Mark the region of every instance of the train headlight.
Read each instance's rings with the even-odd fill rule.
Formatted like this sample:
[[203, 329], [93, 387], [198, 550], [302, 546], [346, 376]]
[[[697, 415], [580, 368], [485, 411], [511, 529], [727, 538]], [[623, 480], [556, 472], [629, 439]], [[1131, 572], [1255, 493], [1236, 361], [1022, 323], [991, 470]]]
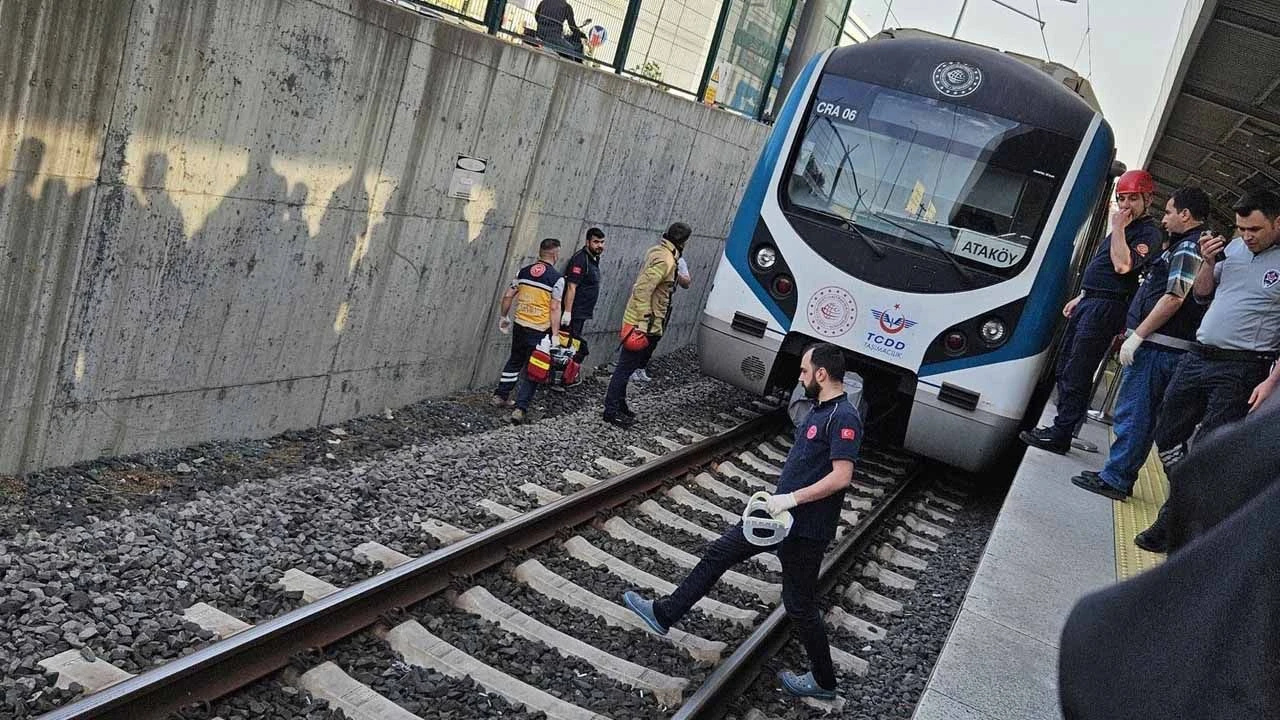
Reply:
[[967, 340], [964, 334], [956, 329], [947, 333], [944, 338], [944, 349], [949, 355], [958, 356], [963, 355], [967, 348]]
[[994, 347], [1003, 343], [1007, 338], [1007, 330], [1005, 324], [999, 318], [990, 318], [983, 323], [980, 330], [980, 335], [982, 340], [986, 345]]
[[777, 253], [775, 248], [766, 245], [758, 248], [755, 253], [753, 260], [757, 268], [763, 271], [768, 271], [777, 263]]

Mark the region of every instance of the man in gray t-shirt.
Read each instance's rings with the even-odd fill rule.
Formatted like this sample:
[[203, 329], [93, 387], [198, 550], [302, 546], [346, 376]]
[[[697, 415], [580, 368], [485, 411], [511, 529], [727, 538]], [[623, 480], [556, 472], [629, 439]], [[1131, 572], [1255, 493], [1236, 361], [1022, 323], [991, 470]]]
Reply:
[[[1186, 445], [1198, 426], [1202, 436], [1228, 423], [1239, 421], [1268, 398], [1280, 383], [1280, 365], [1274, 365], [1280, 349], [1280, 231], [1280, 196], [1270, 192], [1249, 193], [1235, 205], [1237, 229], [1241, 235], [1229, 243], [1221, 236], [1202, 235], [1199, 247], [1203, 261], [1194, 281], [1193, 294], [1197, 302], [1210, 304], [1197, 333], [1197, 342], [1181, 360], [1164, 395], [1155, 430], [1155, 443], [1166, 471], [1186, 453]], [[1155, 552], [1164, 552], [1169, 521], [1163, 508], [1157, 522], [1134, 539], [1139, 547]]]

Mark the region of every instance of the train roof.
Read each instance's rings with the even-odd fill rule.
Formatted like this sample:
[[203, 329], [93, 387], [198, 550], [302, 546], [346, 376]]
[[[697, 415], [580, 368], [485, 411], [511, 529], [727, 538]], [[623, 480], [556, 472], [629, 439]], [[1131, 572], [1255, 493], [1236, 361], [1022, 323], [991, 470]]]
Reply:
[[958, 105], [1025, 123], [1076, 138], [1083, 138], [1100, 112], [1097, 101], [1085, 80], [1064, 66], [918, 30], [899, 30], [883, 31], [868, 42], [836, 48], [825, 62], [824, 73], [851, 78], [927, 97], [937, 97]]
[[1000, 53], [1015, 59], [1048, 75], [1079, 97], [1094, 110], [1101, 115], [1102, 109], [1089, 81], [1071, 68], [1060, 63], [1049, 61], [1036, 57], [999, 49], [914, 28], [896, 28], [884, 30], [870, 38], [868, 42], [878, 40], [901, 38], [919, 38], [960, 43]]

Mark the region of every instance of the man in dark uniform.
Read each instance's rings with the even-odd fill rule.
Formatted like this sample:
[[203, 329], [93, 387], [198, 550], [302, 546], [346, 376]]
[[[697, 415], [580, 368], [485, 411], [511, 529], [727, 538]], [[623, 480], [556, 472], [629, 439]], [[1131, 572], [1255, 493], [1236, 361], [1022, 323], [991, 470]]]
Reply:
[[1174, 192], [1167, 202], [1162, 222], [1169, 235], [1168, 249], [1149, 264], [1145, 280], [1129, 307], [1127, 321], [1130, 332], [1120, 350], [1123, 377], [1115, 403], [1114, 441], [1111, 446], [1108, 461], [1101, 473], [1086, 471], [1071, 479], [1077, 486], [1115, 500], [1123, 500], [1131, 495], [1137, 476], [1151, 449], [1156, 422], [1164, 393], [1182, 356], [1192, 347], [1205, 309], [1202, 304], [1189, 299], [1201, 263], [1198, 242], [1203, 224], [1211, 208], [1210, 197], [1199, 187], [1184, 187]]
[[862, 419], [844, 392], [845, 357], [838, 347], [823, 342], [807, 350], [802, 356], [800, 379], [807, 393], [817, 399], [817, 405], [796, 429], [795, 443], [787, 456], [776, 491], [768, 500], [768, 512], [775, 517], [789, 510], [793, 518], [792, 528], [780, 544], [768, 548], [749, 543], [739, 522], [708, 546], [703, 558], [670, 597], [654, 601], [628, 590], [623, 601], [657, 634], [664, 634], [707, 593], [725, 571], [760, 552], [776, 549], [782, 565], [784, 605], [796, 628], [811, 665], [811, 671], [800, 676], [787, 670], [778, 675], [783, 686], [792, 695], [834, 700], [836, 679], [825, 629], [817, 604], [816, 585], [825, 549], [834, 536], [844, 494], [850, 482], [862, 440]]
[[[544, 337], [550, 334], [551, 342], [558, 342], [564, 279], [555, 267], [561, 242], [554, 238], [546, 238], [539, 244], [539, 259], [521, 269], [501, 299], [501, 313], [498, 326], [502, 332], [512, 331], [512, 344], [509, 357], [503, 369], [491, 403], [498, 407], [515, 406], [510, 419], [513, 424], [523, 423], [529, 405], [536, 391], [536, 384], [529, 381], [524, 372], [532, 354]], [[508, 398], [518, 382], [519, 385], [514, 402]], [[514, 308], [514, 318], [508, 317]]]
[[601, 278], [599, 266], [600, 257], [605, 247], [605, 234], [599, 227], [593, 227], [587, 230], [585, 246], [572, 256], [566, 269], [566, 287], [563, 305], [564, 309], [560, 319], [560, 327], [569, 329], [571, 338], [579, 341], [579, 349], [574, 357], [581, 365], [589, 354], [583, 331], [587, 320], [591, 319], [598, 297]]
[[1085, 416], [1094, 374], [1116, 336], [1124, 330], [1127, 305], [1137, 289], [1139, 275], [1151, 255], [1163, 246], [1161, 230], [1147, 214], [1155, 187], [1153, 177], [1144, 170], [1131, 170], [1121, 175], [1116, 186], [1117, 208], [1110, 217], [1111, 231], [1083, 272], [1082, 294], [1064, 306], [1063, 315], [1069, 318], [1057, 365], [1057, 414], [1052, 425], [1020, 433], [1023, 442], [1059, 454], [1065, 454], [1070, 447], [1072, 437]]

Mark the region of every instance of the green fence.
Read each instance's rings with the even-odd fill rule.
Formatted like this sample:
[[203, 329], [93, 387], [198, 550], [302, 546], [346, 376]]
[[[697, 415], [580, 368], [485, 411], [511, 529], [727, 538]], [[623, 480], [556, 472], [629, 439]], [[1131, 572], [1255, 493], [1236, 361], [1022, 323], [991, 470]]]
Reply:
[[579, 32], [571, 35], [567, 21], [559, 34], [545, 27], [538, 37], [538, 9], [544, 0], [388, 0], [398, 5], [440, 13], [479, 27], [490, 33], [529, 43], [591, 65], [642, 79], [693, 98], [759, 119], [769, 119], [804, 2], [824, 2], [824, 22], [819, 31], [825, 48], [835, 45], [848, 35], [850, 0], [567, 0]]

